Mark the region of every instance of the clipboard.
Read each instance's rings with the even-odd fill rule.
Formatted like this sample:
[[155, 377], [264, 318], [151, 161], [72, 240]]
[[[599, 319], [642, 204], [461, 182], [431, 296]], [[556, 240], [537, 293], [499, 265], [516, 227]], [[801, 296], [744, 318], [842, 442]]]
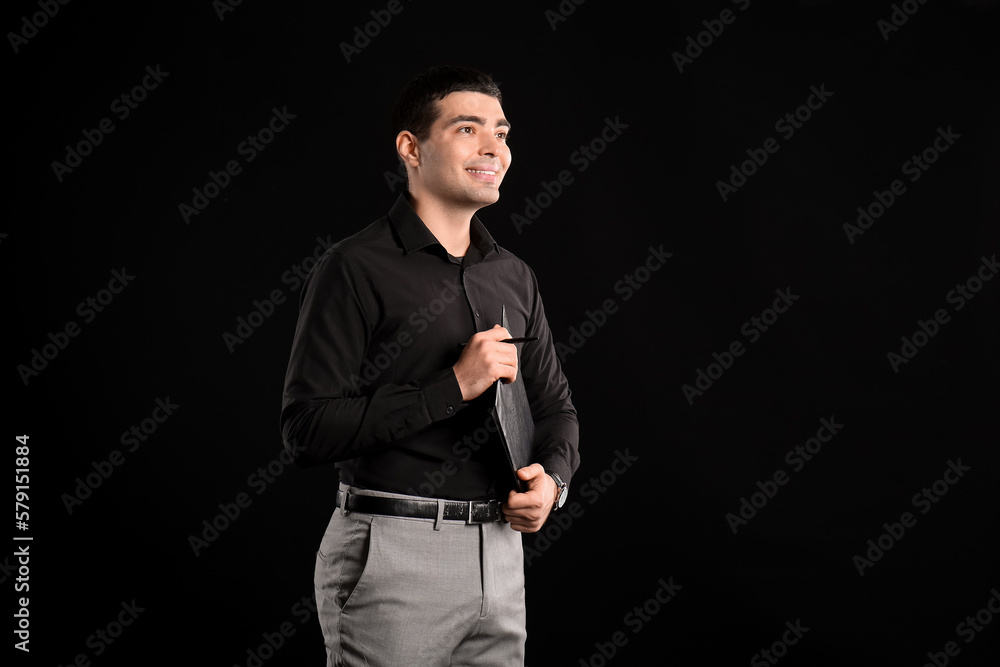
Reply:
[[[519, 359], [519, 369], [515, 381], [508, 384], [498, 381], [496, 385], [496, 393], [493, 411], [501, 441], [518, 491], [524, 493], [527, 489], [527, 484], [516, 476], [516, 471], [523, 467], [530, 466], [534, 433], [534, 423], [521, 372]], [[501, 325], [510, 332], [505, 306], [502, 306]]]

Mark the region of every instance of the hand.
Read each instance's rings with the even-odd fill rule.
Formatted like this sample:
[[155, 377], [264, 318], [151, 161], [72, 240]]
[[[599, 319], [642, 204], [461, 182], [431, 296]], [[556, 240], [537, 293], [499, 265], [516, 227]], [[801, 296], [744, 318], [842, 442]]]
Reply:
[[479, 396], [498, 380], [502, 380], [509, 384], [516, 378], [518, 360], [516, 345], [498, 342], [511, 337], [508, 331], [499, 325], [495, 325], [493, 329], [473, 335], [463, 349], [459, 358], [453, 368], [461, 390], [463, 401], [469, 401]]
[[554, 505], [558, 488], [555, 481], [540, 464], [536, 463], [517, 471], [517, 477], [527, 482], [528, 490], [523, 493], [511, 491], [503, 508], [503, 513], [511, 528], [520, 532], [531, 533], [536, 532], [542, 527]]

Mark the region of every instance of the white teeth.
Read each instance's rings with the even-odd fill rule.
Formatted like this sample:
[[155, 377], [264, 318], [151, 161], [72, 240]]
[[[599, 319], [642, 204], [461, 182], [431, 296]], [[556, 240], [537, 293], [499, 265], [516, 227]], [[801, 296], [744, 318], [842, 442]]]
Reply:
[[467, 169], [465, 170], [471, 173], [478, 173], [494, 175], [497, 173], [494, 171], [476, 170], [474, 169]]

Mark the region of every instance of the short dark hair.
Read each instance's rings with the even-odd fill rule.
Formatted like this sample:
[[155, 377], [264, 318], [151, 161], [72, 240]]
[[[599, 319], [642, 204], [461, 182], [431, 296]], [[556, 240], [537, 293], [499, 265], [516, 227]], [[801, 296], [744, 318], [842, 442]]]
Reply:
[[474, 92], [486, 94], [495, 98], [502, 104], [502, 97], [498, 86], [490, 76], [474, 69], [454, 66], [442, 66], [432, 68], [413, 77], [402, 90], [393, 110], [392, 117], [392, 127], [393, 137], [403, 130], [408, 130], [421, 140], [426, 139], [433, 123], [438, 119], [440, 111], [437, 102], [452, 92]]

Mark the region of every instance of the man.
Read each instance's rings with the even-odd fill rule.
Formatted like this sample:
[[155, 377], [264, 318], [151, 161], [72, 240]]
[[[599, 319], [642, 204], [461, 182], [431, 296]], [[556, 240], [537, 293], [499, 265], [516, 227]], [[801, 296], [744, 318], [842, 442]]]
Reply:
[[[330, 665], [522, 665], [524, 657], [525, 627], [523, 558], [520, 533], [538, 531], [553, 508], [565, 501], [567, 484], [578, 465], [578, 423], [545, 317], [534, 274], [524, 263], [496, 244], [474, 213], [495, 201], [512, 160], [499, 88], [487, 75], [465, 68], [434, 68], [407, 84], [393, 113], [397, 152], [407, 171], [408, 188], [385, 217], [327, 250], [305, 282], [285, 385], [281, 423], [285, 444], [302, 466], [336, 462], [339, 470], [338, 504], [318, 550], [315, 576], [317, 603]], [[496, 382], [513, 382], [521, 373], [535, 424], [532, 464], [515, 472], [526, 488], [519, 493], [491, 415]], [[538, 337], [527, 343], [502, 342], [513, 337]], [[499, 325], [504, 310], [510, 329]]]

